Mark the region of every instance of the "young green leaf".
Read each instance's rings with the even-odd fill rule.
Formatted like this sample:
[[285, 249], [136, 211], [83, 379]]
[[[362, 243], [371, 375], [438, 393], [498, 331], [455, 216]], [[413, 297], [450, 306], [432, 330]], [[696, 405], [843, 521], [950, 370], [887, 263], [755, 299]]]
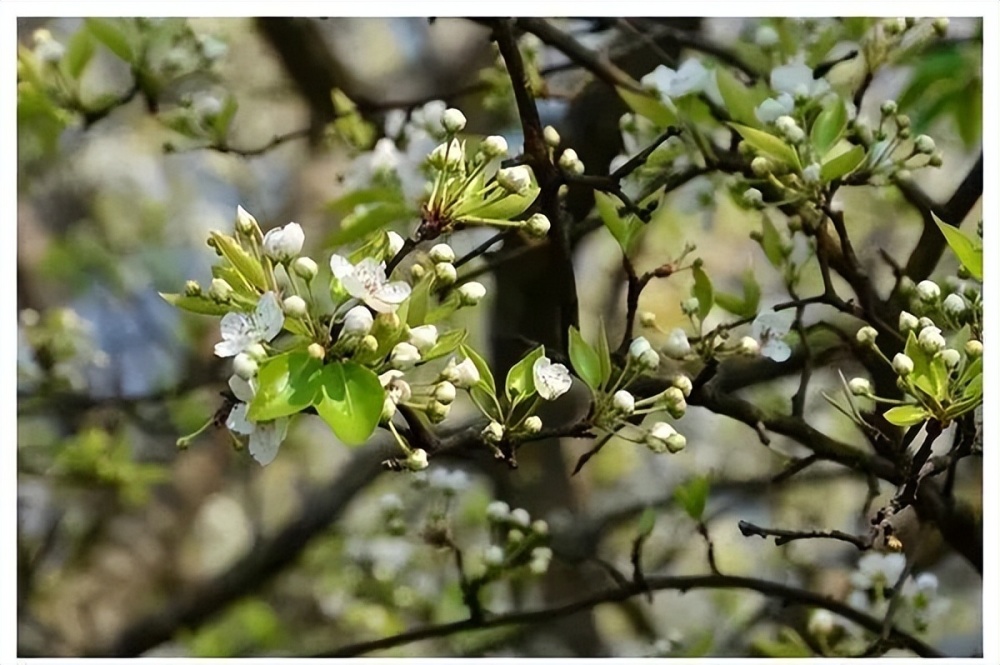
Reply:
[[348, 361], [327, 364], [320, 374], [318, 391], [313, 402], [318, 414], [331, 428], [336, 436], [345, 444], [356, 445], [363, 443], [368, 439], [378, 424], [382, 411], [385, 395], [377, 375], [370, 370], [356, 363]]
[[126, 22], [129, 19], [117, 18], [85, 18], [87, 28], [93, 36], [124, 62], [133, 63], [135, 55], [129, 27]]
[[947, 242], [962, 264], [972, 276], [981, 281], [983, 277], [983, 249], [982, 242], [967, 235], [960, 230], [943, 222], [934, 214], [934, 220]]
[[367, 236], [372, 233], [393, 222], [413, 217], [417, 214], [405, 203], [389, 201], [387, 202], [375, 202], [357, 206], [352, 213], [343, 218], [340, 223], [340, 227], [329, 237], [328, 244], [337, 246], [353, 242]]
[[65, 54], [60, 63], [60, 66], [70, 80], [77, 80], [81, 75], [91, 60], [95, 52], [94, 38], [89, 30], [83, 29], [76, 31], [68, 42]]
[[794, 148], [786, 143], [781, 139], [764, 131], [736, 123], [730, 121], [729, 125], [734, 129], [757, 151], [797, 170], [801, 170], [801, 164], [797, 153]]
[[526, 399], [536, 392], [533, 375], [533, 366], [538, 359], [544, 356], [544, 346], [539, 346], [529, 352], [520, 360], [509, 369], [505, 383], [505, 393], [508, 399], [512, 403]]
[[637, 538], [646, 538], [650, 536], [655, 526], [656, 516], [656, 510], [652, 507], [647, 507], [640, 516], [637, 529]]
[[850, 173], [864, 161], [865, 155], [865, 149], [861, 146], [854, 146], [841, 154], [828, 160], [821, 165], [820, 174], [820, 178], [822, 182], [830, 182], [841, 178]]
[[459, 347], [460, 353], [471, 360], [476, 367], [480, 376], [480, 380], [479, 384], [486, 389], [492, 394], [496, 395], [496, 385], [494, 377], [488, 363], [470, 346], [462, 343]]
[[910, 426], [918, 424], [928, 419], [930, 415], [922, 406], [916, 405], [903, 405], [892, 408], [885, 412], [884, 417], [888, 422], [898, 426]]
[[685, 511], [692, 519], [697, 521], [701, 519], [706, 505], [709, 489], [709, 482], [706, 476], [698, 476], [679, 486], [675, 490], [673, 495], [675, 500]]
[[694, 284], [692, 289], [692, 293], [699, 303], [698, 315], [700, 320], [704, 321], [708, 314], [709, 314], [714, 303], [714, 294], [712, 284], [708, 276], [701, 267], [696, 266], [692, 270], [694, 278]]
[[603, 192], [595, 192], [595, 201], [599, 216], [620, 246], [624, 255], [629, 255], [634, 247], [635, 243], [645, 226], [631, 214], [621, 218], [618, 211], [619, 205], [618, 200], [611, 195]]
[[654, 122], [658, 128], [666, 128], [677, 124], [678, 120], [676, 114], [668, 107], [653, 93], [642, 93], [629, 90], [623, 87], [616, 88], [619, 95], [630, 109], [637, 114]]
[[233, 237], [213, 231], [210, 235], [216, 248], [220, 251], [225, 259], [252, 285], [261, 290], [267, 290], [267, 284], [263, 268], [259, 261], [251, 256], [248, 252], [241, 247]]
[[304, 351], [294, 351], [273, 357], [261, 365], [257, 375], [257, 391], [248, 409], [248, 419], [256, 421], [266, 421], [295, 414], [312, 404], [319, 388], [319, 377], [321, 362], [313, 358]]
[[848, 120], [846, 108], [842, 100], [837, 96], [833, 102], [821, 111], [813, 123], [810, 135], [811, 142], [817, 154], [821, 157], [825, 155], [834, 144], [841, 138], [847, 125]]
[[718, 66], [714, 71], [719, 90], [731, 119], [748, 126], [758, 127], [760, 123], [755, 114], [755, 94], [741, 82], [725, 66]]
[[919, 389], [936, 400], [940, 401], [946, 396], [948, 387], [948, 372], [941, 357], [934, 357], [926, 353], [920, 346], [912, 330], [908, 336], [904, 352], [913, 362], [914, 368], [909, 377], [912, 383]]
[[594, 391], [599, 390], [602, 380], [602, 371], [600, 355], [582, 336], [577, 327], [571, 326], [569, 330], [569, 338], [568, 349], [571, 363], [578, 376]]
[[600, 362], [600, 387], [604, 386], [610, 378], [612, 369], [610, 346], [608, 341], [606, 328], [604, 324], [603, 317], [599, 321], [597, 354]]
[[158, 293], [164, 300], [172, 305], [190, 312], [206, 315], [221, 316], [229, 312], [231, 308], [220, 304], [204, 296], [190, 296], [182, 294]]
[[422, 361], [427, 361], [442, 357], [447, 355], [454, 351], [466, 339], [468, 332], [466, 328], [457, 328], [441, 334], [436, 343], [429, 350], [422, 354]]
[[784, 259], [781, 247], [782, 246], [781, 237], [779, 233], [768, 215], [762, 214], [762, 247], [767, 258], [772, 265], [776, 267], [780, 266]]

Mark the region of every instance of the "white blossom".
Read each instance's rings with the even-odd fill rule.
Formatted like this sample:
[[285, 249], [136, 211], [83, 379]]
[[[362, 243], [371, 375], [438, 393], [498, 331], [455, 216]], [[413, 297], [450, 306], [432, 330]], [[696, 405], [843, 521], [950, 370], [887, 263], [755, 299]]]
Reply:
[[951, 369], [957, 366], [961, 361], [961, 355], [959, 351], [955, 349], [946, 348], [941, 351], [941, 357], [946, 367]]
[[857, 589], [862, 590], [873, 588], [891, 588], [898, 580], [904, 570], [906, 562], [905, 556], [900, 553], [892, 553], [884, 554], [876, 552], [869, 552], [862, 556], [858, 563], [858, 568], [851, 576], [852, 585]]
[[634, 412], [635, 408], [635, 400], [632, 394], [626, 390], [619, 390], [613, 394], [612, 404], [616, 412], [623, 415], [628, 415]]
[[755, 108], [755, 115], [762, 123], [769, 124], [773, 123], [780, 117], [789, 115], [794, 111], [795, 105], [794, 98], [789, 93], [782, 93], [776, 98], [770, 98], [765, 100]]
[[434, 268], [434, 278], [441, 284], [447, 286], [454, 284], [457, 280], [457, 270], [453, 264], [449, 263], [437, 263]]
[[869, 346], [873, 345], [877, 337], [878, 333], [872, 326], [865, 326], [860, 328], [856, 334], [856, 339], [858, 343], [864, 346]]
[[922, 349], [931, 355], [941, 350], [946, 346], [946, 342], [939, 328], [932, 326], [927, 326], [920, 331], [918, 338], [918, 342]]
[[279, 228], [273, 228], [264, 235], [263, 242], [263, 249], [265, 254], [272, 259], [281, 262], [286, 262], [296, 257], [301, 252], [304, 242], [304, 233], [300, 225], [293, 222]]
[[291, 295], [284, 299], [282, 303], [282, 307], [286, 314], [292, 318], [303, 318], [306, 314], [308, 310], [307, 304], [304, 299], [297, 295]]
[[414, 346], [406, 342], [400, 342], [394, 346], [390, 354], [390, 363], [393, 368], [398, 369], [408, 369], [414, 366], [420, 359], [420, 351]]
[[315, 261], [308, 257], [297, 257], [292, 264], [293, 271], [300, 277], [307, 281], [311, 281], [318, 274], [318, 267]]
[[456, 257], [453, 249], [448, 245], [444, 243], [440, 243], [435, 245], [429, 250], [428, 255], [434, 263], [453, 263]]
[[796, 62], [777, 67], [772, 70], [770, 77], [771, 88], [781, 93], [786, 93], [795, 97], [817, 98], [830, 90], [829, 84], [824, 78], [814, 79], [812, 68], [801, 62]]
[[404, 380], [404, 374], [400, 371], [395, 369], [391, 369], [378, 376], [380, 383], [385, 390], [388, 398], [395, 404], [408, 401], [412, 395], [412, 391], [410, 385]]
[[500, 501], [493, 501], [486, 507], [486, 515], [488, 520], [495, 522], [502, 522], [507, 520], [510, 515], [510, 507], [506, 502]]
[[945, 298], [942, 304], [944, 311], [954, 317], [961, 315], [967, 308], [966, 302], [962, 296], [956, 293], [952, 293]]
[[438, 337], [438, 330], [433, 324], [428, 324], [409, 329], [409, 343], [415, 347], [422, 353], [428, 351], [437, 343]]
[[934, 282], [930, 280], [924, 280], [917, 284], [916, 289], [917, 294], [920, 299], [926, 302], [936, 301], [940, 296], [940, 287]]
[[352, 297], [360, 299], [372, 309], [379, 313], [394, 312], [403, 301], [410, 295], [411, 289], [408, 283], [401, 281], [389, 282], [385, 273], [385, 264], [377, 262], [371, 258], [365, 258], [356, 265], [352, 265], [347, 259], [337, 254], [332, 254], [330, 261], [331, 269], [334, 277], [340, 281], [344, 288]]
[[664, 101], [680, 98], [690, 94], [697, 94], [705, 91], [713, 78], [712, 73], [703, 66], [700, 61], [694, 58], [688, 58], [676, 71], [664, 65], [660, 65], [640, 80], [643, 85], [655, 89]]
[[523, 508], [515, 508], [510, 515], [510, 521], [514, 524], [523, 528], [530, 528], [531, 520], [529, 512]]
[[540, 417], [536, 415], [532, 415], [525, 419], [522, 425], [523, 430], [529, 434], [533, 434], [541, 431], [543, 423]]
[[434, 400], [446, 405], [450, 404], [457, 398], [457, 391], [455, 385], [448, 381], [442, 381], [435, 385], [433, 396]]
[[270, 342], [281, 331], [284, 321], [284, 315], [276, 295], [270, 291], [263, 294], [258, 302], [254, 313], [229, 312], [221, 320], [220, 327], [223, 340], [215, 345], [215, 355], [222, 357], [234, 356], [255, 343]]
[[681, 391], [682, 395], [686, 398], [690, 395], [693, 389], [693, 385], [690, 379], [684, 375], [676, 375], [671, 381], [672, 385]]
[[554, 400], [567, 392], [571, 386], [572, 380], [568, 370], [565, 366], [559, 363], [553, 363], [549, 358], [542, 356], [536, 360], [533, 366], [533, 376], [536, 389], [539, 395], [544, 399], [550, 401]]
[[504, 426], [496, 420], [491, 420], [484, 428], [481, 433], [483, 440], [489, 443], [497, 443], [502, 440], [505, 432]]
[[371, 311], [366, 306], [360, 305], [353, 307], [345, 314], [341, 335], [348, 336], [362, 336], [366, 335], [371, 331], [374, 321]]
[[466, 117], [459, 109], [453, 108], [447, 108], [442, 115], [441, 121], [444, 128], [451, 133], [456, 133], [461, 131], [465, 128], [467, 121]]
[[969, 340], [965, 345], [965, 353], [971, 358], [978, 358], [982, 356], [983, 352], [983, 345], [981, 341], [977, 340]]
[[481, 283], [472, 281], [464, 284], [458, 288], [458, 293], [462, 304], [466, 306], [473, 306], [479, 303], [486, 294], [486, 289]]
[[652, 349], [650, 342], [645, 337], [641, 336], [632, 340], [629, 347], [629, 356], [634, 360], [639, 360], [645, 352]]
[[904, 334], [910, 331], [915, 331], [919, 329], [919, 321], [917, 317], [906, 311], [902, 311], [899, 316], [898, 329]]
[[868, 396], [872, 394], [872, 387], [870, 382], [866, 379], [862, 377], [855, 377], [850, 380], [849, 384], [849, 388], [852, 394], [856, 396]]
[[789, 332], [795, 315], [789, 311], [776, 312], [772, 309], [759, 314], [754, 321], [752, 327], [753, 334], [760, 345], [760, 353], [765, 356], [777, 362], [783, 362], [791, 356], [791, 347], [783, 340]]
[[250, 236], [258, 226], [257, 220], [239, 204], [237, 210], [236, 231], [244, 235]]
[[239, 353], [234, 357], [233, 364], [233, 370], [236, 375], [245, 380], [250, 380], [255, 376], [258, 370], [258, 363], [246, 353]]
[[448, 364], [442, 372], [441, 377], [461, 389], [466, 389], [470, 388], [479, 382], [481, 378], [480, 374], [475, 364], [471, 359], [467, 358], [456, 364], [455, 358], [451, 358]]
[[531, 168], [525, 165], [520, 165], [499, 170], [496, 175], [496, 180], [499, 185], [510, 193], [517, 194], [523, 194], [531, 185]]
[[508, 145], [504, 137], [497, 135], [485, 137], [481, 145], [481, 149], [486, 156], [492, 158], [506, 156], [508, 152]]
[[536, 213], [526, 220], [524, 227], [526, 232], [531, 236], [537, 238], [541, 238], [548, 234], [551, 224], [547, 216], [541, 213]]
[[252, 422], [247, 417], [248, 405], [254, 398], [256, 387], [254, 381], [247, 381], [237, 376], [232, 376], [229, 381], [230, 389], [240, 402], [232, 408], [226, 422], [227, 427], [234, 432], [248, 437], [248, 449], [252, 457], [262, 466], [269, 464], [276, 456], [279, 448], [287, 433], [289, 418], [280, 418], [265, 422]]
[[390, 257], [394, 256], [403, 248], [405, 241], [401, 235], [393, 231], [387, 232], [388, 251]]
[[914, 369], [914, 365], [913, 360], [903, 353], [898, 353], [893, 357], [892, 365], [895, 372], [901, 377], [905, 377], [912, 373]]

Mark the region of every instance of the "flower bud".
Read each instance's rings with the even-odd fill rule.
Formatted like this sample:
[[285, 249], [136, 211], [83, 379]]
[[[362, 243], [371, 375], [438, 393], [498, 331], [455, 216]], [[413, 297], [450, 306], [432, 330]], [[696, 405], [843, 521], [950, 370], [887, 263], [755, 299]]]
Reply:
[[625, 390], [619, 390], [613, 395], [612, 404], [615, 411], [620, 414], [625, 415], [629, 415], [635, 411], [635, 400], [631, 393]]
[[438, 339], [438, 330], [434, 325], [428, 324], [410, 329], [409, 336], [409, 343], [415, 347], [422, 353], [427, 351], [434, 347]]
[[857, 331], [856, 338], [858, 343], [863, 346], [874, 346], [878, 333], [872, 326], [864, 326]]
[[667, 449], [670, 453], [675, 454], [683, 450], [686, 446], [687, 441], [685, 437], [679, 433], [675, 432], [667, 437], [664, 443], [665, 443]]
[[808, 623], [808, 632], [815, 636], [826, 636], [831, 634], [836, 626], [836, 621], [834, 616], [830, 611], [823, 609], [814, 609], [811, 614]]
[[451, 406], [437, 401], [432, 401], [428, 403], [426, 412], [429, 419], [433, 424], [437, 424], [446, 419], [450, 411]]
[[961, 355], [959, 351], [955, 349], [945, 348], [940, 353], [946, 367], [952, 369], [960, 363], [961, 359]]
[[265, 255], [275, 261], [286, 262], [294, 258], [300, 253], [304, 243], [304, 233], [300, 225], [293, 222], [282, 227], [269, 230], [263, 239], [263, 248]]
[[285, 313], [292, 318], [302, 318], [306, 316], [308, 310], [308, 306], [304, 299], [296, 295], [292, 295], [283, 300], [282, 306]]
[[898, 112], [898, 108], [897, 103], [893, 100], [887, 100], [882, 103], [880, 107], [880, 111], [883, 116], [890, 116], [894, 115]]
[[483, 561], [488, 567], [497, 568], [502, 567], [505, 557], [504, 552], [502, 548], [496, 545], [492, 545], [485, 550], [483, 557]]
[[404, 370], [412, 368], [420, 359], [420, 353], [418, 349], [410, 343], [404, 342], [400, 342], [394, 346], [390, 354], [390, 364], [394, 369]]
[[742, 198], [744, 204], [752, 208], [759, 209], [763, 207], [763, 196], [759, 189], [753, 188], [749, 188], [743, 193]]
[[920, 317], [918, 320], [918, 329], [921, 329], [934, 326], [934, 321], [928, 317]]
[[418, 471], [426, 469], [429, 465], [427, 453], [425, 450], [417, 448], [412, 450], [406, 460], [405, 464], [408, 469], [412, 471]]
[[756, 30], [754, 37], [754, 42], [763, 49], [768, 49], [777, 45], [780, 41], [780, 37], [777, 31], [771, 25], [761, 25]]
[[914, 363], [910, 357], [902, 353], [898, 353], [893, 357], [892, 365], [895, 372], [901, 377], [905, 377], [911, 374], [914, 368]]
[[775, 120], [775, 126], [778, 131], [784, 134], [793, 128], [797, 128], [798, 126], [794, 118], [788, 115], [782, 115]]
[[566, 148], [560, 156], [559, 161], [559, 166], [568, 173], [575, 175], [582, 175], [585, 170], [584, 165], [578, 156], [575, 150]]
[[924, 154], [929, 154], [933, 153], [936, 147], [934, 140], [929, 135], [921, 134], [914, 138], [914, 146], [917, 152]]
[[468, 282], [459, 287], [458, 291], [460, 302], [463, 306], [474, 306], [478, 304], [486, 294], [486, 289], [480, 282]]
[[396, 413], [397, 409], [397, 403], [387, 395], [384, 397], [382, 410], [380, 416], [380, 423], [385, 424], [392, 420]]
[[752, 337], [744, 336], [738, 342], [736, 349], [739, 354], [749, 356], [757, 356], [760, 352], [760, 347], [758, 341]]
[[522, 426], [523, 431], [529, 434], [534, 434], [540, 432], [543, 424], [540, 417], [536, 415], [533, 415], [526, 418], [523, 423]]
[[668, 335], [667, 340], [662, 350], [668, 356], [675, 359], [683, 359], [690, 351], [690, 345], [686, 334], [682, 328], [674, 328]]
[[378, 342], [377, 338], [370, 334], [363, 336], [359, 344], [359, 352], [375, 353], [378, 349]]
[[848, 385], [852, 394], [856, 396], [868, 396], [872, 394], [872, 387], [870, 383], [867, 379], [861, 377], [857, 377], [851, 379]]
[[934, 19], [932, 26], [936, 34], [940, 37], [944, 37], [947, 33], [949, 25], [949, 19], [944, 17]]
[[943, 166], [943, 156], [939, 153], [933, 153], [929, 158], [928, 165], [935, 168]]
[[641, 369], [645, 371], [653, 371], [658, 368], [660, 361], [659, 354], [654, 349], [650, 348], [643, 352], [638, 359], [638, 364]]
[[490, 158], [506, 156], [508, 151], [508, 146], [507, 141], [501, 136], [496, 135], [486, 137], [481, 144], [481, 148], [484, 154]]
[[529, 218], [524, 224], [524, 227], [529, 236], [536, 238], [541, 238], [547, 235], [551, 226], [549, 219], [544, 214], [536, 213]]
[[233, 369], [235, 374], [244, 380], [248, 381], [256, 375], [258, 370], [258, 364], [247, 353], [238, 353], [233, 360]]
[[952, 293], [945, 298], [942, 305], [944, 311], [954, 317], [958, 317], [966, 311], [967, 307], [966, 303], [963, 297], [956, 293]]
[[410, 274], [414, 282], [418, 281], [423, 278], [426, 274], [426, 269], [422, 265], [418, 263], [414, 263], [410, 269]]
[[504, 169], [500, 169], [496, 175], [496, 181], [502, 188], [513, 194], [523, 194], [531, 185], [531, 172], [529, 167], [525, 165], [516, 166]]
[[441, 374], [441, 378], [453, 384], [458, 388], [463, 389], [469, 389], [481, 380], [480, 374], [475, 364], [471, 359], [467, 358], [460, 363], [456, 363], [454, 358], [452, 358]]
[[899, 318], [898, 328], [904, 335], [910, 331], [916, 331], [919, 327], [919, 322], [917, 317], [906, 311], [901, 311]]
[[965, 345], [965, 353], [971, 358], [978, 358], [982, 356], [983, 352], [983, 345], [981, 341], [977, 340], [969, 340]]
[[945, 346], [946, 342], [939, 328], [933, 326], [929, 326], [922, 329], [918, 336], [918, 342], [923, 350], [930, 354], [934, 354], [942, 350]]
[[917, 284], [916, 289], [917, 296], [923, 301], [928, 302], [936, 301], [940, 296], [940, 288], [936, 283], [930, 280], [924, 280]]
[[629, 347], [629, 355], [633, 360], [637, 360], [648, 350], [652, 349], [651, 345], [645, 337], [640, 336], [633, 339]]
[[[547, 535], [549, 532], [549, 525], [543, 520], [536, 520], [531, 523], [531, 529], [535, 534], [543, 536]], [[548, 556], [551, 558], [551, 551], [546, 548], [537, 548], [532, 553], [533, 557], [538, 555], [539, 550], [548, 550], [549, 552]]]
[[543, 128], [543, 137], [547, 145], [552, 148], [558, 147], [560, 143], [561, 138], [557, 130], [549, 124]]
[[684, 398], [689, 397], [693, 389], [693, 385], [690, 379], [684, 375], [677, 375], [671, 380], [672, 386], [680, 390]]
[[529, 571], [534, 575], [542, 575], [546, 573], [551, 562], [551, 558], [535, 557], [533, 555], [528, 564]]
[[500, 523], [506, 521], [510, 515], [510, 507], [506, 502], [500, 501], [492, 501], [486, 508], [486, 516], [489, 521]]
[[185, 284], [185, 295], [193, 297], [197, 297], [202, 295], [202, 291], [201, 286], [197, 281], [191, 280], [187, 280]]
[[639, 319], [640, 325], [644, 328], [652, 328], [656, 326], [656, 317], [655, 313], [648, 311], [640, 311], [639, 314]]
[[461, 144], [457, 139], [453, 139], [449, 142], [440, 144], [432, 150], [427, 159], [429, 164], [433, 167], [442, 170], [449, 169], [456, 169], [462, 165], [464, 161], [464, 152]]
[[405, 241], [401, 235], [393, 231], [387, 232], [388, 256], [390, 258], [395, 256], [403, 248]]
[[503, 439], [504, 433], [504, 428], [502, 424], [492, 419], [489, 424], [481, 431], [481, 436], [485, 442], [492, 443], [498, 443]]
[[448, 244], [440, 243], [433, 246], [428, 253], [432, 261], [437, 264], [444, 263], [453, 263], [456, 257], [452, 248]]
[[911, 121], [908, 115], [902, 114], [898, 114], [895, 119], [898, 128], [902, 129], [906, 129], [910, 127]]
[[526, 529], [530, 527], [531, 521], [530, 514], [523, 508], [516, 508], [511, 512], [510, 519], [511, 523], [522, 528]]
[[816, 183], [820, 181], [821, 172], [821, 168], [820, 164], [814, 162], [805, 167], [802, 174], [803, 181], [807, 183]]
[[759, 177], [764, 177], [771, 173], [773, 169], [773, 165], [770, 160], [763, 156], [756, 156], [751, 162], [751, 169], [754, 174]]
[[315, 261], [308, 257], [297, 257], [292, 264], [293, 271], [301, 278], [308, 282], [312, 280], [318, 273], [318, 267]]
[[435, 265], [434, 273], [436, 281], [445, 286], [449, 286], [453, 284], [457, 281], [457, 271], [452, 263], [439, 263]]
[[371, 331], [374, 321], [372, 313], [366, 306], [359, 305], [350, 309], [345, 315], [341, 332], [341, 336], [365, 336]]
[[208, 294], [214, 300], [221, 303], [228, 302], [233, 292], [233, 288], [224, 280], [220, 278], [214, 278], [211, 283]]
[[464, 114], [459, 110], [455, 108], [449, 108], [444, 111], [441, 118], [443, 127], [450, 133], [457, 133], [463, 130], [466, 126], [467, 120]]
[[307, 347], [307, 351], [310, 357], [317, 360], [323, 360], [325, 356], [326, 352], [325, 348], [321, 345], [317, 343], [312, 343]]
[[43, 62], [53, 64], [57, 63], [64, 57], [67, 48], [61, 43], [53, 38], [50, 31], [44, 28], [40, 28], [33, 33], [34, 49], [34, 53], [37, 58]]
[[442, 404], [449, 405], [456, 399], [457, 393], [455, 385], [447, 381], [442, 381], [436, 385], [433, 395], [434, 399]]

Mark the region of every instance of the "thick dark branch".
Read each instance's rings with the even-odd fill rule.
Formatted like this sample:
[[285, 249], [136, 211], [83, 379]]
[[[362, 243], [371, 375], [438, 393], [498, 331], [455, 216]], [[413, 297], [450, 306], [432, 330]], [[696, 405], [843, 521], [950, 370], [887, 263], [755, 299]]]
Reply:
[[807, 539], [833, 539], [850, 543], [862, 551], [870, 549], [872, 545], [871, 538], [862, 537], [837, 530], [825, 531], [801, 531], [763, 527], [741, 520], [738, 524], [741, 534], [746, 537], [759, 536], [765, 539], [769, 536], [775, 537], [775, 545], [780, 546], [796, 540]]
[[[481, 630], [511, 625], [532, 624], [550, 621], [585, 611], [602, 604], [622, 602], [632, 597], [649, 591], [674, 590], [684, 592], [697, 589], [726, 589], [755, 591], [769, 597], [782, 599], [785, 603], [825, 609], [841, 616], [868, 630], [876, 633], [882, 630], [882, 620], [861, 612], [846, 604], [821, 594], [755, 578], [723, 575], [701, 576], [646, 576], [641, 584], [633, 581], [571, 603], [546, 609], [500, 615], [480, 621], [466, 620], [421, 628], [385, 638], [340, 647], [315, 656], [330, 658], [350, 657], [420, 641], [448, 636], [472, 630]], [[923, 657], [942, 657], [941, 653], [912, 635], [894, 628], [890, 636], [895, 643]]]

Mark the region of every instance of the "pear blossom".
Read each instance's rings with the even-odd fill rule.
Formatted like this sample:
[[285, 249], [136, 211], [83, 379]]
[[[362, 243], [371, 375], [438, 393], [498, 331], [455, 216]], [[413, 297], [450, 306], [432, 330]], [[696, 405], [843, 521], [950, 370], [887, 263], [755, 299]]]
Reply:
[[533, 366], [533, 376], [536, 389], [539, 395], [544, 399], [550, 401], [554, 400], [567, 392], [571, 386], [572, 380], [568, 370], [565, 366], [559, 363], [553, 363], [549, 358], [542, 356], [536, 360]]
[[356, 265], [351, 264], [349, 260], [337, 254], [332, 254], [330, 264], [334, 278], [338, 279], [350, 296], [361, 300], [372, 309], [379, 313], [394, 312], [403, 301], [410, 296], [411, 286], [404, 281], [388, 281], [385, 271], [385, 264], [378, 262], [371, 258], [365, 258]]
[[254, 216], [247, 211], [239, 204], [237, 210], [236, 230], [246, 236], [250, 236], [258, 226], [257, 221]]
[[284, 315], [277, 297], [274, 293], [269, 291], [262, 295], [253, 314], [229, 312], [222, 319], [220, 325], [223, 341], [215, 344], [215, 355], [222, 357], [234, 356], [256, 343], [271, 341], [281, 331], [284, 321]]
[[791, 356], [791, 347], [783, 340], [789, 332], [795, 315], [789, 311], [778, 312], [771, 310], [761, 313], [757, 316], [752, 325], [753, 336], [759, 342], [761, 354], [777, 362], [783, 362]]
[[492, 501], [486, 508], [485, 512], [488, 520], [494, 522], [504, 522], [509, 518], [511, 510], [509, 505], [505, 502], [501, 501]]
[[467, 389], [478, 383], [482, 379], [478, 370], [475, 364], [471, 359], [467, 358], [458, 363], [452, 358], [441, 374], [441, 378], [453, 384], [458, 388], [463, 389]]
[[236, 434], [247, 436], [249, 443], [248, 448], [251, 455], [260, 465], [265, 466], [274, 460], [281, 444], [286, 437], [289, 418], [280, 418], [266, 422], [252, 422], [247, 417], [248, 405], [253, 399], [256, 392], [255, 381], [248, 381], [235, 375], [229, 379], [230, 389], [240, 402], [232, 408], [225, 425]]
[[387, 232], [388, 252], [390, 257], [394, 256], [403, 248], [405, 241], [401, 235], [393, 231]]
[[456, 133], [461, 131], [465, 128], [467, 120], [465, 115], [458, 109], [452, 108], [448, 108], [442, 113], [441, 121], [444, 128], [451, 133]]
[[408, 369], [414, 366], [420, 359], [420, 352], [416, 347], [407, 342], [400, 342], [394, 346], [390, 354], [390, 363], [394, 369]]
[[691, 58], [682, 63], [676, 71], [664, 65], [660, 65], [650, 73], [642, 77], [641, 82], [643, 86], [655, 89], [664, 101], [681, 97], [691, 94], [697, 94], [704, 91], [710, 79], [714, 78], [698, 59]]
[[446, 405], [450, 404], [457, 398], [457, 391], [455, 385], [448, 381], [442, 381], [436, 384], [433, 394], [434, 400]]
[[415, 347], [421, 352], [425, 352], [431, 349], [437, 343], [438, 337], [438, 330], [433, 324], [427, 324], [410, 329], [409, 338], [409, 343]]
[[458, 291], [461, 303], [466, 306], [473, 306], [479, 303], [486, 294], [486, 289], [480, 282], [468, 282], [459, 287]]
[[914, 364], [912, 359], [908, 356], [902, 353], [898, 353], [893, 357], [892, 365], [895, 372], [901, 377], [905, 377], [912, 373], [914, 369]]
[[634, 412], [635, 408], [635, 400], [632, 394], [626, 390], [618, 390], [613, 396], [613, 400], [612, 401], [615, 411], [623, 415], [628, 415]]
[[391, 400], [394, 405], [399, 403], [408, 401], [412, 395], [412, 390], [408, 383], [404, 379], [403, 373], [399, 370], [391, 369], [378, 376], [381, 386], [386, 390], [387, 398]]
[[945, 298], [942, 305], [944, 310], [949, 314], [956, 317], [961, 315], [967, 308], [966, 302], [962, 296], [956, 293], [952, 293]]
[[508, 152], [508, 144], [505, 138], [496, 134], [485, 138], [481, 144], [481, 149], [486, 156], [491, 158], [496, 157], [506, 156]]
[[663, 352], [668, 356], [675, 359], [680, 359], [686, 356], [691, 350], [689, 341], [685, 332], [682, 328], [674, 328], [668, 333], [667, 340], [664, 345]]
[[304, 242], [304, 233], [300, 225], [293, 222], [279, 228], [273, 228], [264, 235], [263, 242], [263, 249], [265, 254], [274, 260], [282, 262], [288, 261], [296, 257], [301, 252]]
[[373, 326], [374, 320], [371, 311], [366, 307], [362, 305], [358, 305], [348, 310], [344, 318], [341, 335], [346, 336], [363, 336], [368, 334]]
[[851, 576], [851, 583], [856, 589], [863, 590], [871, 588], [884, 588], [892, 587], [903, 573], [906, 563], [905, 556], [901, 553], [894, 553], [884, 554], [876, 552], [870, 552], [861, 557], [858, 563], [858, 568]]
[[795, 105], [794, 98], [789, 93], [783, 93], [774, 98], [770, 98], [765, 100], [755, 108], [755, 115], [762, 123], [769, 124], [773, 123], [780, 117], [790, 115], [794, 110]]
[[531, 168], [525, 165], [520, 165], [502, 169], [497, 172], [496, 181], [502, 188], [513, 194], [523, 194], [531, 185]]
[[542, 430], [543, 423], [540, 417], [536, 415], [533, 415], [526, 418], [522, 424], [522, 428], [526, 433], [533, 434]]
[[318, 267], [315, 261], [308, 257], [298, 257], [292, 264], [293, 271], [300, 277], [307, 281], [311, 281], [318, 274]]
[[453, 263], [456, 258], [454, 251], [448, 244], [440, 243], [435, 245], [429, 250], [428, 255], [434, 263]]
[[794, 62], [774, 68], [771, 73], [770, 78], [771, 87], [776, 91], [797, 97], [818, 98], [830, 90], [830, 85], [824, 78], [814, 79], [812, 68], [801, 62]]

